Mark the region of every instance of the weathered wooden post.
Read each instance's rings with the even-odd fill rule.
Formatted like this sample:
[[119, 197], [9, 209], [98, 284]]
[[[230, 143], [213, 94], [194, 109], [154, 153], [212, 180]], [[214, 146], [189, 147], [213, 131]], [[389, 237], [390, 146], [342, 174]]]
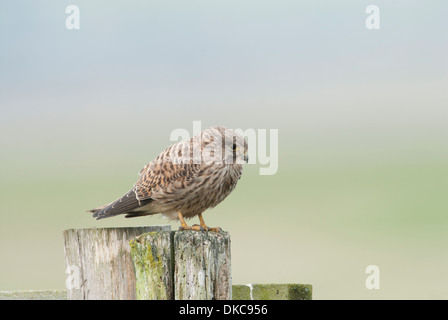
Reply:
[[288, 284], [257, 284], [235, 285], [232, 286], [232, 299], [235, 300], [302, 300], [312, 300], [312, 285], [304, 284]]
[[71, 229], [63, 231], [67, 279], [66, 278], [67, 295], [68, 299], [94, 300], [99, 299], [135, 299], [136, 295], [134, 267], [130, 253], [129, 241], [137, 236], [151, 231], [170, 230], [170, 225], [165, 226], [157, 226], [113, 228]]
[[152, 232], [143, 234], [130, 241], [132, 259], [134, 264], [136, 279], [136, 298], [139, 300], [171, 300], [174, 298], [173, 291], [173, 276], [172, 241], [171, 237], [172, 233], [169, 231], [160, 231], [158, 232]]
[[161, 299], [194, 300], [231, 299], [232, 295], [230, 252], [230, 235], [226, 232], [210, 232], [188, 231], [171, 232], [171, 236], [166, 232], [154, 232], [140, 236], [131, 241], [131, 252], [136, 272], [137, 294], [137, 299]]
[[178, 300], [232, 300], [231, 256], [230, 247], [230, 235], [223, 231], [218, 233], [214, 232], [179, 231], [174, 233], [173, 245], [174, 257], [174, 298]]
[[68, 299], [169, 299], [190, 300], [195, 299], [206, 300], [216, 299], [223, 300], [232, 298], [232, 290], [230, 252], [230, 235], [226, 232], [177, 231], [170, 233], [170, 226], [163, 226], [120, 228], [71, 229], [63, 231], [67, 278], [66, 283]]

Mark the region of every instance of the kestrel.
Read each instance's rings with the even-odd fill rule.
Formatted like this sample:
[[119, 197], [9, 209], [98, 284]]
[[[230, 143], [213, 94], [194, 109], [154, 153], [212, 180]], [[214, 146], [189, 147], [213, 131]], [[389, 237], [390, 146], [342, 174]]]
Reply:
[[[227, 129], [223, 127], [210, 127], [191, 139], [176, 143], [168, 147], [157, 157], [140, 171], [138, 180], [130, 191], [120, 198], [107, 205], [95, 209], [89, 210], [97, 220], [118, 215], [125, 214], [125, 218], [157, 214], [161, 214], [172, 220], [179, 220], [181, 224], [179, 230], [194, 230], [219, 231], [221, 228], [210, 228], [205, 224], [202, 213], [209, 208], [213, 208], [227, 197], [234, 189], [242, 174], [242, 164], [247, 162], [247, 143], [242, 134], [236, 130]], [[184, 220], [198, 215], [200, 221], [199, 225], [188, 226]]]

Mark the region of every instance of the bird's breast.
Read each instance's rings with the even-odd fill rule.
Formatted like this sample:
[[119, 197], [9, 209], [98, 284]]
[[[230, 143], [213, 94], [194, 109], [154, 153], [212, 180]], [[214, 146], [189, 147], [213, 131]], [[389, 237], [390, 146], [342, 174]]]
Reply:
[[179, 180], [172, 183], [166, 188], [152, 195], [155, 202], [153, 205], [157, 207], [161, 213], [177, 211], [181, 211], [185, 218], [190, 218], [206, 210], [215, 206], [225, 199], [234, 189], [242, 173], [242, 165], [212, 165], [197, 173], [195, 176]]

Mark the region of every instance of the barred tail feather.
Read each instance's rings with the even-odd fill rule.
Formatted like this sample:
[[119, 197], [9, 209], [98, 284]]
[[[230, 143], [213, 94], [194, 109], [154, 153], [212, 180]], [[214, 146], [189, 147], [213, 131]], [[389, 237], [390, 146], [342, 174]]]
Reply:
[[126, 194], [124, 196], [109, 204], [98, 208], [92, 209], [87, 212], [93, 213], [93, 217], [98, 220], [114, 216], [131, 212], [141, 207], [150, 203], [153, 199], [148, 199], [140, 201], [137, 198], [133, 189]]

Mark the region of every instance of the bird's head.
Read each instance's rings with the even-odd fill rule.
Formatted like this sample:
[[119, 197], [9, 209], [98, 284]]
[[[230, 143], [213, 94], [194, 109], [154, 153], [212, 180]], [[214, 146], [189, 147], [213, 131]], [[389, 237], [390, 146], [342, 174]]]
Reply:
[[241, 131], [242, 130], [235, 130], [222, 127], [212, 127], [202, 131], [203, 159], [205, 161], [213, 161], [228, 164], [242, 164], [248, 162], [248, 145]]

